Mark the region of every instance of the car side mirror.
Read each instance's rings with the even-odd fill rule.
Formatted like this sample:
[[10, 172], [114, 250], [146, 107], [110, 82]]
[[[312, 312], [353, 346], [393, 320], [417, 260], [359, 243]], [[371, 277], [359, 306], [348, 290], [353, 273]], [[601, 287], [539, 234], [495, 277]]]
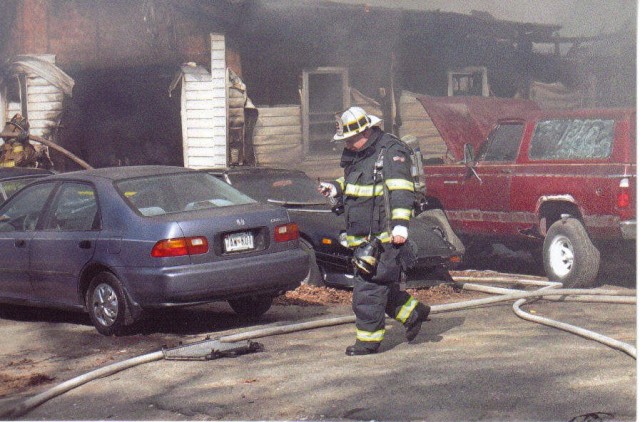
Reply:
[[464, 150], [463, 148], [464, 158], [464, 164], [468, 166], [474, 165], [473, 164], [475, 159], [474, 154], [474, 149], [472, 144], [466, 143], [468, 144], [464, 144]]
[[475, 163], [474, 150], [473, 145], [467, 143], [464, 146], [464, 164], [467, 169], [467, 172], [469, 177], [472, 175], [476, 177], [480, 184], [484, 183], [476, 171], [475, 167]]

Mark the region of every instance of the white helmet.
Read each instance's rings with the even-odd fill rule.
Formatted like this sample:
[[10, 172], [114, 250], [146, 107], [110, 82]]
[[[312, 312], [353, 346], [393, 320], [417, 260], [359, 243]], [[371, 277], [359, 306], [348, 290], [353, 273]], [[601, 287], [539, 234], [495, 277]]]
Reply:
[[379, 118], [372, 115], [367, 115], [363, 109], [359, 107], [351, 107], [340, 115], [336, 115], [336, 133], [333, 138], [334, 141], [338, 141], [343, 140], [360, 133], [367, 129], [367, 128], [379, 125], [383, 121]]

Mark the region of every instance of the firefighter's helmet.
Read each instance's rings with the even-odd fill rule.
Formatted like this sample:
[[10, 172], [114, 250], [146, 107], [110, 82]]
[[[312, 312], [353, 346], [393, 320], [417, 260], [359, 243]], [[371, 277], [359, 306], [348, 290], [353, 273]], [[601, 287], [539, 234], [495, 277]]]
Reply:
[[338, 141], [343, 140], [360, 133], [371, 127], [380, 125], [382, 121], [381, 119], [372, 115], [368, 115], [361, 107], [351, 107], [340, 115], [336, 115], [336, 133], [333, 138], [334, 141]]
[[28, 139], [28, 134], [30, 126], [28, 120], [19, 113], [16, 113], [11, 120], [12, 121], [7, 122], [3, 129], [0, 133], [0, 137], [4, 138], [6, 140], [16, 138], [20, 140]]

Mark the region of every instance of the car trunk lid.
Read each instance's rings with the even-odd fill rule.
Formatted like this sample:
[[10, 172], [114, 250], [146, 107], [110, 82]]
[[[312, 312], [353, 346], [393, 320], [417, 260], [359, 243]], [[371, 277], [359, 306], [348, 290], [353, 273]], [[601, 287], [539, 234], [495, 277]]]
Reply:
[[274, 231], [276, 227], [289, 223], [289, 217], [285, 209], [260, 203], [250, 205], [232, 206], [220, 208], [211, 208], [182, 213], [174, 216], [186, 238], [199, 237], [206, 237], [209, 245], [208, 253], [191, 255], [192, 263], [208, 262], [223, 259], [233, 259], [240, 256], [255, 255], [285, 250], [294, 247], [291, 242], [274, 242]]

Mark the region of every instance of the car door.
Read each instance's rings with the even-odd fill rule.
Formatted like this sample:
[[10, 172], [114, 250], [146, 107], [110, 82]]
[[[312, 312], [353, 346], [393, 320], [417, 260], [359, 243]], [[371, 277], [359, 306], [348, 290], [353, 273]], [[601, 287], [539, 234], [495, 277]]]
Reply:
[[93, 256], [99, 234], [100, 224], [98, 205], [95, 189], [90, 184], [75, 182], [64, 182], [57, 190], [46, 215], [31, 241], [30, 258], [31, 279], [35, 294], [44, 301], [67, 305], [75, 305], [81, 303], [78, 294], [78, 283], [81, 270]]
[[510, 193], [512, 177], [523, 134], [524, 123], [518, 121], [502, 123], [495, 128], [490, 135], [478, 156], [477, 163], [472, 167], [467, 175], [467, 179], [462, 186], [465, 208], [469, 217], [465, 218], [468, 231], [473, 232], [490, 233], [498, 235], [503, 234], [507, 231], [510, 225]]
[[48, 183], [40, 183], [27, 188], [7, 202], [0, 209], [0, 296], [7, 298], [17, 298], [24, 299], [33, 298], [33, 292], [29, 275], [29, 251], [35, 228], [43, 214], [44, 207], [56, 183], [50, 182]]

